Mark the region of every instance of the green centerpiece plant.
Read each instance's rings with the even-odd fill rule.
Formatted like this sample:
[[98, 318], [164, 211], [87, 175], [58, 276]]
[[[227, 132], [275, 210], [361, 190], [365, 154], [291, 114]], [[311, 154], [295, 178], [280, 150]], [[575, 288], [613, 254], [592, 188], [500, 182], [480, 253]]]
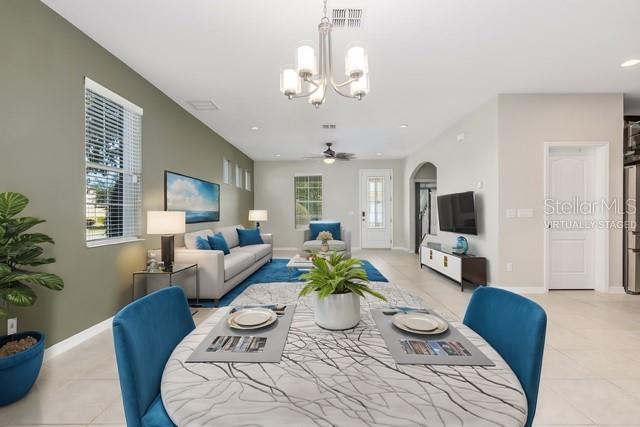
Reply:
[[317, 324], [325, 329], [340, 330], [354, 328], [360, 321], [360, 299], [368, 294], [380, 299], [386, 301], [384, 296], [369, 286], [369, 280], [360, 260], [352, 258], [348, 258], [343, 255], [334, 252], [328, 259], [320, 256], [312, 257], [313, 266], [310, 271], [300, 276], [300, 280], [307, 281], [298, 294], [302, 297], [316, 293], [315, 319]]

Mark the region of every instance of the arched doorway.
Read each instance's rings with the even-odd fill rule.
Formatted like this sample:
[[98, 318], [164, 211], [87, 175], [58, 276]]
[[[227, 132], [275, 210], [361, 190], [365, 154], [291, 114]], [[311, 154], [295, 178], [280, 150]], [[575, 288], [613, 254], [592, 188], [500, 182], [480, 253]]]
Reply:
[[437, 218], [437, 208], [436, 204], [437, 186], [437, 167], [433, 164], [429, 162], [424, 162], [416, 167], [411, 176], [410, 183], [412, 191], [412, 201], [411, 228], [413, 245], [413, 249], [417, 254], [421, 243], [427, 235], [436, 235], [438, 229]]

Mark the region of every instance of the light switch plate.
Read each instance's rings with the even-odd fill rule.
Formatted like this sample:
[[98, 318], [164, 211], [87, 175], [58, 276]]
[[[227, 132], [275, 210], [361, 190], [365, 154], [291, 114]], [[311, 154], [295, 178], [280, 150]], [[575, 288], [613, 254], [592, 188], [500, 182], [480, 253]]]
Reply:
[[513, 264], [510, 262], [509, 261], [506, 265], [506, 271], [508, 272], [512, 272], [513, 270]]
[[8, 335], [12, 335], [17, 333], [17, 317], [13, 317], [15, 318], [9, 318], [7, 321], [7, 333]]
[[514, 218], [516, 215], [516, 209], [514, 208], [508, 208], [506, 211], [506, 217], [509, 218]]
[[517, 216], [520, 218], [532, 218], [534, 213], [532, 208], [518, 208], [517, 211]]

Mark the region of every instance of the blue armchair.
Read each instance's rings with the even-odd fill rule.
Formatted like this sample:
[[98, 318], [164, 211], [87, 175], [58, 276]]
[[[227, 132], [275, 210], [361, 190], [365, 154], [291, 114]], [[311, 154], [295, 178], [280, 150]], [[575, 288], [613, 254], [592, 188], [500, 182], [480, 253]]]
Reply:
[[509, 365], [519, 380], [527, 398], [528, 410], [527, 421], [524, 427], [531, 427], [535, 415], [545, 341], [547, 317], [545, 311], [536, 303], [522, 296], [501, 289], [486, 287], [482, 287], [475, 290], [467, 309], [463, 322], [486, 340], [501, 356]]
[[170, 287], [158, 291], [133, 302], [124, 308], [114, 317], [113, 329], [116, 357], [126, 419], [128, 427], [174, 427], [164, 408], [160, 395], [161, 379], [164, 367], [173, 350], [182, 339], [195, 328], [184, 292], [180, 287]]

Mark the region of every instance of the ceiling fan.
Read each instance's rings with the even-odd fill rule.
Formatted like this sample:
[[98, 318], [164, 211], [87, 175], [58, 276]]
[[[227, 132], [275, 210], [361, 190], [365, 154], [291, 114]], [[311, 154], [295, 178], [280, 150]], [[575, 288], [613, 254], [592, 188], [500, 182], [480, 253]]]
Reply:
[[340, 160], [347, 161], [352, 160], [356, 158], [354, 153], [337, 152], [332, 149], [333, 144], [331, 141], [326, 143], [327, 149], [321, 153], [315, 156], [305, 158], [310, 159], [323, 159], [323, 162], [327, 164], [333, 164], [336, 160]]

